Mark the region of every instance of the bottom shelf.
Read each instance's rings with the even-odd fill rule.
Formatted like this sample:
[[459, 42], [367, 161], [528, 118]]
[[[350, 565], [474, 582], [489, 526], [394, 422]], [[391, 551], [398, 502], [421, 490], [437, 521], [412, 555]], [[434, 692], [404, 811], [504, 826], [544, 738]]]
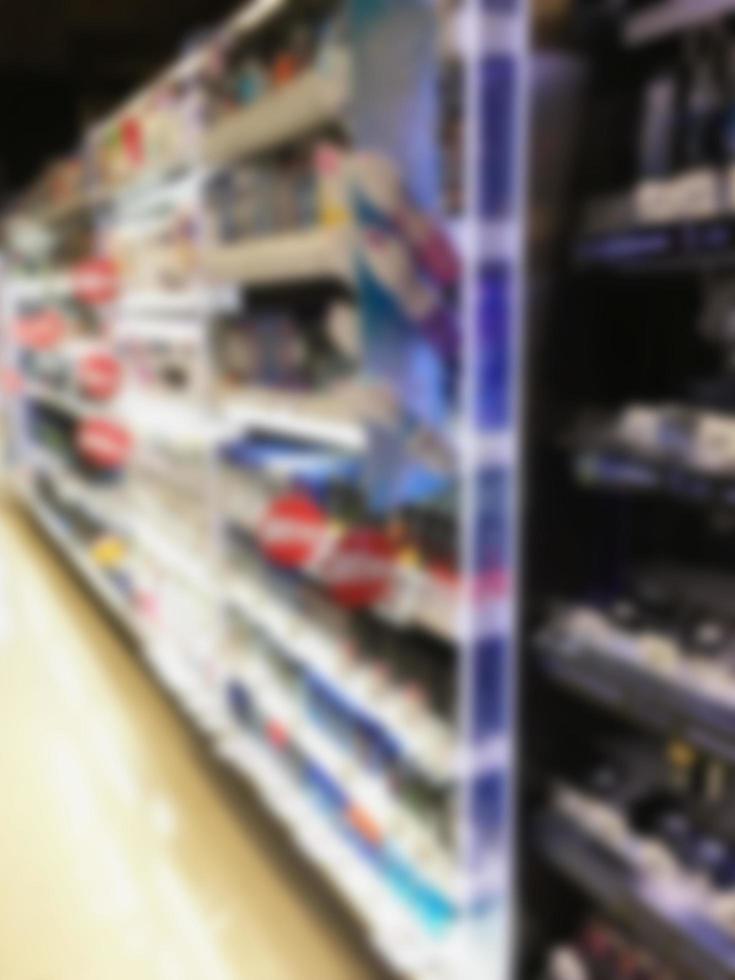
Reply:
[[206, 681], [202, 669], [156, 636], [155, 631], [141, 620], [105, 576], [79, 548], [61, 524], [37, 499], [24, 493], [23, 499], [36, 521], [85, 582], [136, 641], [137, 646], [152, 673], [198, 731], [207, 736], [217, 757], [224, 761], [254, 787], [271, 813], [282, 823], [290, 839], [329, 882], [363, 924], [375, 949], [388, 965], [400, 975], [417, 980], [502, 980], [504, 968], [503, 940], [506, 932], [502, 902], [495, 913], [459, 923], [438, 935], [432, 935], [400, 894], [413, 886], [410, 873], [403, 882], [397, 861], [394, 882], [386, 879], [384, 861], [378, 862], [368, 847], [348, 837], [286, 766], [269, 745], [236, 723], [227, 708], [217, 673], [208, 667]]
[[735, 976], [735, 939], [699, 914], [690, 896], [679, 894], [673, 885], [655, 887], [643, 879], [637, 870], [573, 823], [568, 817], [552, 812], [541, 817], [537, 824], [539, 846], [544, 857], [562, 874], [590, 896], [597, 904], [668, 960], [683, 980], [733, 980]]
[[140, 636], [140, 625], [132, 609], [123, 596], [95, 565], [78, 547], [55, 516], [32, 496], [23, 494], [23, 499], [30, 513], [37, 523], [85, 582], [103, 602], [106, 608], [125, 629], [137, 640]]

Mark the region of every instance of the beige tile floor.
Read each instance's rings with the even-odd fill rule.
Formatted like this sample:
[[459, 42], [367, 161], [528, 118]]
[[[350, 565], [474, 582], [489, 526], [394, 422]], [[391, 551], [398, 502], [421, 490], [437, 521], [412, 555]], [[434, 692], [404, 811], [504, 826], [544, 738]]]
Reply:
[[0, 823], [0, 980], [357, 980], [374, 980], [377, 972], [323, 896], [252, 802], [226, 790], [220, 775], [136, 659], [36, 530], [9, 504], [0, 505]]

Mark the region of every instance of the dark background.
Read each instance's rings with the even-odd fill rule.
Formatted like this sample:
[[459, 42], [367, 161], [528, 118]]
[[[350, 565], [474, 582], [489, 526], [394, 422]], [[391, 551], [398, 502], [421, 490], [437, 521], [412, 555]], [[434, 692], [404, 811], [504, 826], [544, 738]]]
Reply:
[[224, 16], [246, 4], [241, 0], [33, 0], [0, 0], [0, 199], [26, 186], [49, 159], [73, 150], [83, 127], [101, 116], [173, 59], [181, 50], [185, 42], [221, 22]]

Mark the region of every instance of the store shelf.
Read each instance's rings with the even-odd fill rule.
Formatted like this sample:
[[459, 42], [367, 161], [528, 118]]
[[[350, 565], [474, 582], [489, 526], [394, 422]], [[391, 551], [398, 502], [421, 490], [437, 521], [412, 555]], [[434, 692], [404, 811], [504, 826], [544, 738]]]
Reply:
[[169, 694], [182, 712], [195, 728], [208, 737], [221, 738], [232, 732], [233, 725], [217, 689], [205, 687], [187, 662], [181, 651], [173, 647], [159, 636], [154, 629], [148, 628], [141, 646], [142, 656], [156, 679]]
[[203, 348], [207, 340], [206, 324], [203, 318], [172, 318], [136, 316], [128, 319], [118, 318], [118, 336], [121, 342], [149, 343], [188, 344], [200, 344]]
[[184, 578], [206, 598], [215, 601], [218, 597], [216, 578], [212, 569], [207, 567], [205, 557], [201, 554], [192, 554], [168, 539], [165, 535], [161, 533], [147, 520], [134, 519], [134, 537], [136, 546], [147, 550], [178, 575]]
[[577, 826], [566, 816], [551, 812], [538, 820], [537, 831], [540, 850], [548, 861], [561, 873], [572, 881], [617, 921], [629, 928], [674, 967], [680, 980], [732, 980], [735, 975], [735, 939], [707, 918], [697, 907], [692, 894], [685, 895], [674, 886], [657, 888], [645, 880], [636, 869]]
[[122, 234], [129, 240], [134, 239], [136, 231], [144, 238], [162, 233], [174, 210], [178, 208], [193, 211], [197, 209], [206, 179], [206, 171], [197, 165], [193, 158], [189, 159], [182, 156], [159, 169], [125, 186], [116, 200], [114, 219], [117, 232]]
[[99, 417], [106, 417], [117, 416], [120, 406], [114, 402], [89, 401], [70, 393], [60, 392], [47, 386], [35, 383], [31, 383], [26, 386], [24, 393], [30, 399], [51, 408], [76, 418]]
[[124, 597], [104, 575], [65, 530], [55, 515], [35, 498], [29, 497], [26, 501], [31, 515], [79, 575], [124, 628], [135, 638], [140, 637], [140, 624], [131, 607]]
[[128, 533], [132, 530], [128, 512], [128, 502], [118, 486], [96, 486], [73, 474], [67, 464], [51, 452], [35, 450], [30, 458], [31, 469], [36, 473], [49, 477], [62, 495], [90, 513], [108, 526]]
[[136, 389], [129, 389], [119, 408], [120, 419], [130, 426], [141, 443], [160, 441], [176, 443], [208, 450], [224, 436], [221, 420], [212, 412], [208, 411], [205, 404], [186, 397], [176, 398], [150, 395]]
[[227, 430], [231, 430], [233, 437], [249, 430], [274, 433], [289, 438], [317, 443], [352, 453], [362, 453], [367, 449], [368, 437], [366, 426], [358, 421], [351, 421], [346, 407], [341, 411], [337, 405], [330, 405], [327, 399], [308, 394], [301, 395], [262, 389], [243, 397], [232, 397], [223, 401], [221, 410]]
[[460, 980], [465, 975], [458, 962], [452, 962], [452, 944], [428, 936], [397, 899], [393, 898], [370, 863], [361, 859], [339, 831], [320, 815], [304, 792], [299, 790], [284, 772], [280, 770], [265, 747], [244, 733], [222, 742], [219, 747], [220, 756], [254, 785], [266, 805], [285, 827], [291, 840], [320, 871], [342, 897], [364, 925], [377, 950], [400, 976], [422, 980]]
[[460, 594], [457, 586], [438, 580], [431, 571], [420, 567], [404, 567], [397, 569], [396, 584], [392, 597], [375, 607], [375, 614], [397, 627], [415, 627], [451, 645], [458, 645], [460, 640]]
[[672, 463], [667, 463], [630, 451], [608, 448], [578, 450], [573, 461], [577, 478], [585, 486], [641, 494], [664, 494], [699, 505], [735, 506], [735, 473], [715, 473]]
[[735, 13], [735, 0], [660, 0], [655, 4], [651, 5], [627, 17], [624, 26], [624, 39], [627, 45], [632, 47], [658, 41], [669, 37], [707, 24]]
[[[378, 950], [401, 975], [414, 980], [463, 980], [468, 975], [460, 955], [467, 952], [466, 946], [457, 946], [455, 937], [433, 937], [398, 898], [393, 896], [372, 861], [367, 860], [287, 774], [265, 745], [236, 726], [225, 708], [219, 683], [213, 680], [208, 688], [182, 655], [159, 637], [154, 630], [135, 618], [127, 604], [69, 537], [52, 514], [35, 500], [29, 511], [92, 591], [140, 643], [140, 651], [154, 676], [196, 728], [213, 743], [215, 753], [254, 786], [272, 814], [283, 822], [292, 842], [316, 865], [369, 931], [369, 935]], [[313, 761], [329, 768], [329, 759], [318, 750]], [[315, 750], [315, 743], [309, 739], [303, 744], [307, 755]]]
[[348, 283], [352, 281], [354, 260], [350, 229], [343, 227], [329, 227], [325, 226], [244, 241], [240, 244], [210, 247], [204, 254], [203, 262], [205, 270], [215, 281], [227, 283], [239, 283], [252, 286], [274, 284], [281, 282], [301, 282], [325, 279], [337, 279]]
[[[459, 977], [450, 970], [436, 972], [438, 963], [447, 953], [441, 941], [430, 936], [401, 902], [392, 897], [386, 885], [375, 872], [373, 864], [348, 845], [345, 838], [279, 768], [279, 764], [266, 748], [235, 726], [225, 710], [220, 689], [216, 683], [208, 690], [182, 656], [135, 619], [129, 607], [63, 530], [51, 513], [34, 501], [31, 512], [40, 525], [89, 586], [130, 632], [143, 640], [141, 650], [144, 658], [162, 686], [172, 695], [191, 722], [207, 736], [215, 739], [216, 752], [261, 791], [268, 808], [284, 822], [295, 843], [313, 859], [318, 855], [318, 867], [354, 908], [380, 948], [405, 975], [418, 978]], [[304, 747], [308, 755], [316, 750], [315, 762], [331, 771], [331, 756], [340, 753], [322, 752], [313, 740], [306, 740]], [[393, 939], [399, 934], [412, 940], [410, 956]], [[318, 841], [328, 842], [328, 846], [321, 848]]]
[[[260, 724], [268, 731], [275, 725], [285, 731], [289, 744], [306, 763], [336, 789], [343, 801], [342, 808], [344, 817], [353, 812], [358, 812], [371, 829], [370, 834], [362, 834], [366, 842], [381, 848], [392, 843], [390, 835], [399, 807], [396, 801], [389, 775], [366, 774], [354, 771], [355, 760], [350, 747], [322, 731], [317, 723], [308, 721], [301, 699], [286, 691], [276, 682], [261, 677], [244, 681]], [[274, 759], [274, 765], [288, 763], [285, 759]]]
[[[366, 924], [379, 948], [406, 976], [429, 979], [460, 976], [447, 969], [436, 972], [442, 958], [446, 959], [446, 950], [440, 940], [432, 938], [403, 904], [391, 896], [386, 884], [373, 870], [374, 866], [347, 843], [343, 836], [279, 767], [278, 763], [264, 746], [237, 728], [228, 716], [218, 686], [208, 690], [186, 664], [186, 660], [137, 620], [121, 596], [79, 549], [50, 512], [33, 500], [30, 513], [91, 589], [134, 636], [142, 640], [142, 655], [162, 686], [172, 695], [191, 722], [207, 736], [215, 739], [216, 752], [258, 789], [269, 809], [285, 823], [292, 839], [318, 866]], [[410, 954], [393, 941], [398, 935], [411, 940]], [[326, 758], [317, 753], [323, 765]]]
[[583, 267], [608, 269], [629, 272], [677, 272], [707, 268], [729, 267], [735, 263], [735, 216], [725, 215], [713, 218], [683, 220], [659, 225], [637, 226], [584, 235], [578, 242], [575, 249], [576, 262]]
[[236, 725], [225, 711], [216, 681], [210, 690], [203, 689], [201, 679], [177, 652], [158, 642], [144, 647], [144, 656], [152, 671], [194, 726], [213, 739], [215, 753], [256, 789], [268, 810], [282, 823], [290, 839], [315, 865], [363, 923], [378, 950], [401, 975], [416, 980], [464, 980], [466, 974], [459, 970], [451, 940], [432, 937], [401, 902], [393, 896], [379, 873], [377, 864], [369, 860], [350, 844], [344, 834], [289, 775], [272, 749]]
[[[477, 587], [428, 554], [453, 554], [466, 529], [482, 520], [505, 536], [505, 511], [481, 482], [485, 469], [507, 468], [509, 494], [518, 450], [511, 431], [452, 438], [462, 424], [465, 350], [440, 363], [416, 337], [458, 313], [453, 257], [444, 253], [437, 216], [421, 207], [426, 164], [461, 149], [474, 120], [425, 155], [406, 145], [412, 134], [395, 122], [399, 105], [422, 127], [434, 66], [433, 4], [385, 5], [361, 30], [358, 73], [338, 3], [287, 12], [284, 0], [250, 0], [230, 22], [222, 24], [82, 139], [68, 172], [86, 177], [83, 196], [61, 208], [90, 210], [88, 257], [111, 255], [130, 270], [98, 312], [124, 367], [125, 388], [113, 404], [98, 404], [36, 384], [20, 395], [19, 408], [37, 401], [75, 419], [109, 414], [136, 438], [124, 467], [125, 495], [109, 496], [38, 453], [37, 413], [17, 412], [18, 471], [27, 476], [36, 460], [60, 489], [57, 513], [33, 500], [38, 519], [91, 588], [133, 632], [152, 675], [217, 754], [253, 785], [290, 836], [353, 908], [380, 954], [398, 975], [417, 980], [502, 980], [510, 945], [512, 735], [479, 710], [473, 687], [494, 684], [482, 655], [487, 632], [508, 641], [515, 600], [501, 575], [479, 567]], [[393, 540], [427, 540], [423, 555], [376, 546], [374, 557], [342, 536], [374, 524], [368, 518], [351, 528], [326, 518], [335, 561], [285, 573], [264, 557], [264, 580], [245, 554], [268, 504], [294, 490], [313, 493], [317, 506], [373, 514]], [[367, 391], [362, 370], [319, 393], [252, 388], [228, 398], [225, 377], [247, 358], [295, 368], [293, 357], [321, 375], [345, 352], [372, 367]], [[371, 426], [375, 420], [421, 457], [457, 449], [457, 496], [439, 495], [443, 483], [405, 467], [385, 495], [388, 506], [362, 472], [380, 462]], [[385, 398], [376, 350], [358, 351], [355, 317], [368, 337], [380, 338], [386, 314], [380, 296], [394, 309], [395, 347], [441, 430], [436, 448], [415, 429], [410, 397]], [[375, 265], [374, 288], [359, 274], [361, 241], [352, 199], [328, 168], [357, 165], [376, 225], [375, 248], [386, 228], [405, 266], [399, 282]], [[502, 202], [504, 220], [459, 220], [457, 238], [516, 278], [523, 241], [520, 202]], [[526, 54], [526, 19], [510, 9], [478, 16], [475, 38], [456, 21], [458, 45], [511, 60]], [[250, 159], [270, 192], [262, 223], [291, 229], [228, 241], [220, 210], [247, 203], [237, 164]], [[131, 562], [124, 575], [97, 568], [73, 515], [86, 524], [123, 531]], [[39, 306], [72, 297], [79, 264], [49, 269], [28, 285]], [[243, 87], [242, 39], [249, 34], [247, 58], [269, 68], [259, 100], [217, 116]], [[292, 228], [283, 209], [316, 188], [327, 223]], [[341, 648], [364, 630], [397, 659], [391, 688], [374, 662], [373, 652]], [[287, 81], [294, 28], [314, 45], [316, 66]], [[348, 587], [352, 574], [367, 606], [328, 608], [331, 577]], [[83, 243], [61, 241], [75, 226], [58, 224], [53, 208], [38, 211], [64, 256], [77, 255]], [[521, 335], [520, 304], [497, 305], [500, 344]], [[225, 580], [217, 549], [242, 544], [243, 567]], [[253, 324], [252, 337], [210, 335], [220, 317]], [[497, 78], [509, 114], [525, 113], [521, 88]], [[382, 67], [402, 84], [394, 105], [381, 106]], [[252, 497], [228, 476], [234, 459], [254, 476]], [[313, 711], [281, 680], [297, 675], [314, 695]], [[299, 606], [299, 588], [326, 607], [319, 623]], [[498, 643], [498, 675], [511, 678], [511, 643]], [[323, 730], [332, 722], [354, 723], [354, 738], [342, 740]], [[377, 141], [353, 130], [352, 109], [360, 105], [371, 118], [361, 120]], [[270, 352], [276, 319], [290, 351]], [[212, 178], [230, 185], [237, 201], [213, 195]], [[50, 195], [43, 188], [20, 201], [15, 213]], [[13, 295], [8, 320], [31, 310]], [[246, 619], [260, 640], [248, 657]], [[475, 327], [465, 306], [462, 346]], [[335, 152], [311, 157], [315, 139]], [[434, 692], [446, 658], [446, 692]], [[190, 262], [171, 268], [171, 248]], [[41, 268], [48, 257], [40, 253], [24, 267]], [[206, 101], [214, 113], [190, 113]], [[461, 706], [447, 703], [461, 690]]]
[[12, 276], [10, 293], [17, 301], [40, 304], [62, 300], [73, 294], [74, 290], [73, 284], [70, 276], [63, 272], [56, 272], [52, 273], [47, 271], [34, 274], [23, 274]]
[[[372, 608], [373, 614], [387, 623], [399, 629], [415, 627], [451, 645], [455, 645], [459, 642], [460, 602], [459, 589], [434, 577], [431, 571], [421, 567], [401, 565], [396, 567], [392, 590], [387, 598]], [[261, 510], [248, 505], [244, 507], [224, 507], [224, 520], [250, 534], [255, 534], [261, 519]], [[508, 611], [507, 597], [500, 596], [493, 604], [485, 625], [491, 628], [504, 627], [503, 621]], [[325, 536], [323, 554], [327, 553], [341, 531], [336, 524]], [[322, 581], [319, 566], [304, 569], [303, 574], [316, 582]]]
[[262, 96], [255, 104], [231, 113], [216, 124], [204, 138], [203, 157], [209, 165], [218, 166], [277, 147], [290, 140], [295, 140], [341, 118], [350, 98], [350, 84], [349, 73], [346, 63], [344, 72], [327, 75], [317, 69], [309, 70], [283, 88]]
[[156, 317], [173, 319], [182, 318], [189, 320], [200, 320], [210, 314], [218, 298], [213, 290], [203, 289], [189, 289], [176, 291], [132, 289], [126, 289], [116, 308], [116, 316], [122, 321], [132, 322], [137, 318], [151, 319]]
[[226, 596], [232, 607], [240, 611], [249, 623], [261, 629], [293, 658], [333, 688], [358, 716], [366, 716], [379, 722], [392, 742], [399, 747], [400, 752], [433, 780], [442, 783], [448, 781], [456, 770], [456, 756], [443, 722], [435, 721], [441, 730], [435, 734], [437, 741], [437, 751], [428, 750], [421, 745], [420, 733], [401, 723], [378, 705], [369, 695], [347, 680], [339, 668], [343, 651], [332, 637], [315, 627], [298, 612], [262, 589], [244, 581], [230, 588]]
[[93, 192], [98, 199], [107, 201], [117, 208], [127, 209], [136, 205], [138, 201], [154, 199], [159, 194], [162, 200], [169, 195], [171, 186], [189, 178], [195, 178], [199, 173], [200, 162], [192, 151], [191, 146], [185, 146], [177, 153], [172, 155], [167, 159], [148, 164], [146, 168], [118, 183], [93, 187]]
[[718, 682], [716, 671], [710, 670], [705, 683], [686, 663], [677, 669], [658, 671], [603, 652], [584, 650], [564, 653], [542, 638], [538, 642], [544, 669], [555, 681], [594, 703], [649, 730], [683, 739], [709, 753], [713, 753], [731, 763], [735, 763], [735, 679], [724, 672]]

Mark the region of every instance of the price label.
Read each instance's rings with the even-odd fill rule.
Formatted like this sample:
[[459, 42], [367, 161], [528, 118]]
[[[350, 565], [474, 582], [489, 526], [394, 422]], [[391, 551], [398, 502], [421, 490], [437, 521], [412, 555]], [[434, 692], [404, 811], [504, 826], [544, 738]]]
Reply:
[[258, 534], [260, 547], [269, 559], [278, 565], [289, 568], [303, 568], [310, 564], [320, 552], [323, 546], [328, 526], [327, 517], [321, 509], [308, 495], [301, 493], [290, 493], [277, 499], [267, 510]]
[[72, 272], [72, 286], [73, 292], [77, 299], [89, 305], [99, 305], [111, 302], [118, 296], [119, 280], [117, 267], [112, 260], [104, 258], [94, 258], [78, 264]]
[[77, 431], [76, 446], [82, 458], [99, 469], [118, 469], [127, 463], [132, 452], [133, 440], [131, 432], [117, 423], [104, 419], [87, 419], [82, 422]]
[[348, 531], [325, 562], [322, 575], [329, 592], [338, 603], [350, 609], [361, 609], [373, 606], [387, 598], [394, 586], [397, 564], [397, 552], [394, 544], [381, 530], [365, 528]]
[[78, 364], [78, 381], [80, 389], [87, 397], [99, 400], [108, 400], [114, 398], [121, 388], [123, 375], [121, 363], [109, 353], [97, 352], [85, 356]]
[[64, 341], [67, 333], [67, 325], [65, 319], [56, 311], [52, 310], [22, 319], [15, 324], [15, 335], [19, 345], [31, 350], [46, 351], [56, 348]]

